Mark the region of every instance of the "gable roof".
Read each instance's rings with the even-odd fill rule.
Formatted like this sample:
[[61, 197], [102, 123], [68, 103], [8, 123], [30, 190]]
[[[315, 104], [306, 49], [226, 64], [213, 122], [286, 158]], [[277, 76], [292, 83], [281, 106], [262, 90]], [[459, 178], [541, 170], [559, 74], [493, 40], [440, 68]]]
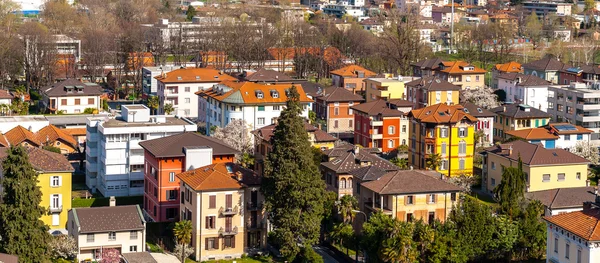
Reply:
[[141, 211], [138, 205], [128, 205], [124, 206], [91, 207], [87, 208], [73, 208], [72, 210], [76, 224], [80, 227], [79, 233], [97, 233], [119, 231], [144, 230], [145, 229], [144, 225], [145, 221]]
[[545, 71], [558, 71], [569, 67], [569, 66], [562, 62], [556, 59], [551, 56], [545, 56], [544, 58], [524, 64], [522, 66], [523, 68], [528, 69], [538, 70]]
[[[84, 83], [78, 80], [74, 79], [66, 79], [64, 81], [52, 84], [42, 88], [41, 91], [49, 97], [79, 96], [98, 96], [104, 94], [102, 87], [94, 83]], [[68, 92], [65, 87], [70, 87], [74, 89], [78, 87], [82, 88], [82, 92], [78, 92], [74, 91]]]
[[10, 145], [8, 141], [6, 139], [4, 135], [0, 134], [0, 148], [3, 147], [10, 147]]
[[452, 91], [461, 90], [461, 88], [451, 83], [436, 76], [432, 76], [419, 79], [406, 83], [406, 86], [415, 87], [429, 91], [446, 91], [450, 90]]
[[40, 146], [41, 142], [37, 136], [32, 132], [19, 125], [5, 133], [4, 135], [9, 143], [14, 146], [15, 145], [21, 144], [22, 142], [27, 141], [35, 146]]
[[548, 81], [537, 76], [531, 75], [527, 75], [520, 73], [502, 73], [498, 75], [498, 78], [505, 79], [513, 81], [519, 81], [515, 84], [522, 87], [535, 86], [547, 86], [552, 84]]
[[[339, 139], [320, 129], [307, 122], [304, 122], [305, 131], [309, 133], [313, 133], [315, 138], [315, 142], [327, 142], [336, 141]], [[272, 124], [252, 131], [252, 133], [260, 137], [265, 141], [270, 141], [274, 133], [277, 124]]]
[[590, 162], [584, 158], [562, 149], [546, 149], [540, 144], [533, 144], [523, 141], [518, 140], [513, 142], [493, 146], [485, 149], [485, 152], [492, 153], [518, 162], [519, 156], [523, 163], [529, 165], [554, 165], [577, 164], [587, 164]]
[[506, 134], [516, 137], [525, 139], [526, 140], [541, 140], [558, 139], [559, 137], [548, 130], [544, 128], [539, 127], [537, 128], [532, 128], [520, 130], [517, 130], [507, 131]]
[[577, 187], [573, 188], [562, 188], [552, 189], [541, 191], [529, 192], [525, 194], [526, 198], [532, 200], [538, 200], [547, 207], [551, 209], [582, 207], [584, 202], [594, 202], [595, 200], [594, 187]]
[[550, 118], [551, 115], [536, 108], [527, 105], [521, 104], [507, 104], [491, 109], [491, 111], [499, 115], [506, 116], [519, 119], [520, 118]]
[[0, 90], [0, 99], [12, 99], [10, 100], [14, 99], [14, 96], [10, 91], [6, 90]]
[[294, 79], [283, 73], [278, 71], [265, 69], [266, 68], [260, 68], [255, 72], [247, 75], [245, 78], [246, 81], [257, 82], [282, 82], [293, 81]]
[[223, 142], [212, 137], [206, 136], [193, 132], [185, 132], [169, 136], [140, 142], [139, 145], [157, 158], [162, 158], [181, 157], [185, 156], [183, 149], [184, 147], [201, 146], [207, 146], [212, 148], [213, 156], [220, 155], [232, 155], [240, 152]]
[[411, 64], [411, 66], [418, 67], [422, 69], [426, 69], [433, 70], [439, 69], [439, 64], [444, 62], [441, 59], [436, 57], [437, 58], [428, 59], [416, 62], [417, 63]]
[[[547, 128], [551, 130], [555, 133], [560, 135], [573, 134], [590, 134], [594, 132], [591, 130], [578, 125], [576, 125], [569, 123], [549, 123]], [[564, 129], [564, 127], [568, 128], [569, 129]]]
[[[196, 191], [209, 191], [231, 189], [241, 189], [247, 184], [255, 185], [260, 183], [260, 179], [253, 171], [243, 168], [237, 164], [227, 162], [229, 163], [220, 163], [208, 165], [181, 173], [176, 176], [183, 182]], [[235, 177], [238, 172], [242, 175], [242, 180], [238, 181]]]
[[578, 236], [587, 241], [600, 241], [600, 209], [588, 209], [590, 210], [585, 210], [543, 217], [544, 220], [550, 223], [558, 226]]
[[78, 145], [79, 145], [77, 141], [73, 137], [73, 136], [51, 124], [41, 129], [35, 134], [41, 142], [48, 142], [46, 141], [52, 142], [60, 140], [75, 149], [77, 149]]
[[367, 166], [374, 166], [378, 167], [383, 170], [390, 171], [398, 170], [399, 168], [392, 163], [378, 156], [368, 152], [363, 152], [361, 148], [358, 153], [355, 153], [354, 150], [347, 150], [338, 157], [336, 157], [327, 162], [320, 163], [321, 165], [337, 173], [349, 173], [354, 170], [358, 169], [362, 167], [360, 163], [364, 162], [371, 164]]
[[235, 78], [223, 73], [218, 70], [210, 68], [182, 68], [171, 71], [155, 77], [155, 79], [164, 83], [208, 83], [212, 82], [217, 83], [226, 80], [235, 80]]
[[463, 111], [477, 118], [482, 117], [492, 117], [496, 116], [496, 114], [484, 108], [474, 104], [470, 102], [465, 102], [461, 104], [463, 107]]
[[[290, 83], [264, 84], [249, 82], [224, 81], [220, 84], [216, 85], [209, 89], [196, 92], [197, 95], [210, 97], [214, 99], [222, 102], [238, 104], [284, 104], [287, 100], [287, 91], [293, 86], [295, 86], [300, 96], [300, 102], [312, 102], [312, 100], [306, 96], [305, 92], [300, 84]], [[263, 98], [258, 98], [258, 93], [262, 93]], [[277, 96], [275, 97], [273, 92], [277, 92]]]
[[363, 72], [365, 78], [369, 77], [373, 77], [377, 75], [378, 74], [374, 72], [357, 65], [353, 64], [342, 67], [342, 68], [330, 71], [330, 74], [345, 77], [358, 77], [358, 72]]
[[454, 185], [429, 175], [423, 173], [427, 171], [407, 170], [400, 170], [398, 171], [390, 172], [384, 175], [380, 178], [376, 180], [362, 183], [362, 186], [381, 195], [402, 194], [434, 193], [460, 192], [462, 189]]
[[[345, 154], [350, 151], [354, 151], [355, 148], [361, 146], [356, 146], [347, 142], [343, 141], [339, 141], [335, 146], [334, 148], [328, 149], [323, 151], [323, 154], [330, 158], [339, 157]], [[378, 148], [368, 148], [364, 147], [359, 150], [363, 153], [375, 154], [380, 152]]]
[[472, 122], [478, 121], [477, 118], [465, 112], [462, 105], [449, 105], [442, 103], [434, 105], [432, 105], [421, 109], [413, 110], [409, 113], [409, 117], [413, 117], [421, 122], [430, 123], [456, 123], [466, 118], [468, 120]]
[[363, 97], [359, 95], [354, 93], [343, 87], [329, 87], [324, 90], [322, 95], [316, 98], [328, 102], [352, 102], [356, 101], [360, 102], [365, 101]]
[[[440, 72], [443, 72], [451, 74], [483, 74], [487, 72], [486, 70], [476, 67], [464, 61], [455, 61], [451, 62], [443, 62], [442, 64], [444, 65], [444, 69], [440, 70]], [[473, 70], [465, 70], [464, 68], [469, 66], [473, 67]]]
[[370, 116], [380, 115], [383, 117], [398, 117], [403, 116], [406, 114], [403, 112], [395, 109], [391, 109], [386, 101], [382, 99], [360, 104], [351, 107], [351, 109], [364, 113]]
[[495, 67], [496, 70], [501, 72], [508, 73], [521, 73], [523, 70], [522, 66], [520, 63], [512, 61], [502, 64], [496, 64]]

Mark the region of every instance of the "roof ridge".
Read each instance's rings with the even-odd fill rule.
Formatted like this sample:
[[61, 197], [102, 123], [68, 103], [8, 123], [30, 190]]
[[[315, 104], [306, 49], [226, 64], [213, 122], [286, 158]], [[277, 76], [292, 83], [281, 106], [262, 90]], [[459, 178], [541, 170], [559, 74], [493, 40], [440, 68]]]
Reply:
[[561, 188], [558, 188], [551, 202], [550, 203], [550, 207], [548, 208], [552, 208], [552, 206], [554, 202], [558, 196], [559, 192], [560, 192]]
[[597, 228], [599, 227], [600, 221], [597, 217], [596, 219], [596, 221], [595, 225], [589, 234], [589, 236], [587, 238], [588, 240], [591, 239], [591, 238], [596, 231]]
[[387, 181], [381, 189], [380, 191], [383, 192], [393, 180], [395, 177], [399, 175], [399, 171], [395, 171], [391, 178]]

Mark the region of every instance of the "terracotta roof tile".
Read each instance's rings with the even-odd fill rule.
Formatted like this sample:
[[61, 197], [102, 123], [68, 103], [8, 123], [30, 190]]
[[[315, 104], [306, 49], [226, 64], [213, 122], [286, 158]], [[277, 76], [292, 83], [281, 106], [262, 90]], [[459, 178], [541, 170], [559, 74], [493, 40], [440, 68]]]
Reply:
[[237, 150], [224, 143], [223, 142], [212, 137], [206, 136], [193, 132], [185, 132], [178, 134], [169, 136], [145, 141], [139, 143], [140, 146], [149, 152], [149, 153], [158, 158], [175, 157], [181, 157], [185, 156], [183, 150], [184, 147], [200, 146], [208, 146], [212, 148], [213, 155], [231, 155], [239, 153]]
[[64, 131], [64, 132], [69, 134], [73, 136], [85, 136], [86, 134], [86, 128], [67, 128], [62, 130]]
[[501, 72], [508, 73], [519, 73], [523, 72], [523, 69], [521, 64], [517, 62], [512, 61], [502, 64], [497, 64], [495, 65], [495, 69]]
[[[440, 71], [445, 73], [454, 74], [479, 74], [486, 73], [487, 71], [483, 69], [474, 66], [464, 61], [456, 61], [452, 62], [443, 62], [445, 68]], [[475, 69], [471, 70], [465, 70], [463, 69], [468, 66], [471, 66]]]
[[426, 171], [408, 170], [400, 170], [398, 171], [390, 172], [384, 175], [381, 178], [361, 184], [368, 189], [382, 195], [428, 193], [437, 193], [458, 192], [462, 190], [462, 189], [454, 185], [444, 181], [438, 178], [434, 178], [432, 175], [428, 175]]
[[507, 130], [506, 134], [516, 137], [525, 139], [526, 140], [537, 140], [554, 139], [558, 139], [559, 137], [548, 130], [544, 128], [532, 128], [528, 129], [508, 131]]
[[144, 225], [145, 221], [138, 205], [129, 205], [125, 206], [113, 206], [101, 207], [79, 208], [73, 208], [72, 211], [76, 216], [76, 220], [80, 227], [79, 233], [96, 233], [114, 231], [120, 231], [143, 230], [145, 229]]
[[10, 91], [6, 90], [0, 90], [0, 99], [14, 99], [14, 96]]
[[354, 93], [343, 87], [331, 87], [324, 90], [322, 95], [315, 99], [322, 100], [328, 102], [360, 102], [365, 101], [363, 97], [359, 95]]
[[542, 218], [546, 221], [562, 228], [578, 236], [587, 241], [600, 241], [600, 209], [590, 209], [588, 210], [579, 211], [550, 216], [546, 216]]
[[73, 148], [73, 149], [77, 149], [79, 143], [74, 139], [72, 135], [68, 133], [64, 130], [60, 129], [55, 126], [50, 124], [36, 132], [35, 135], [40, 142], [54, 142], [58, 140], [62, 141], [62, 142], [67, 144]]
[[25, 141], [35, 146], [40, 146], [41, 142], [35, 134], [30, 131], [19, 125], [5, 133], [4, 136], [5, 136], [7, 141], [13, 146], [18, 145]]
[[221, 72], [219, 70], [206, 68], [182, 68], [184, 69], [179, 69], [154, 77], [159, 81], [166, 83], [191, 83], [212, 82], [216, 83], [227, 80], [236, 80], [235, 78]]
[[[29, 160], [33, 167], [36, 171], [51, 172], [70, 172], [75, 171], [73, 167], [64, 155], [58, 153], [52, 152], [35, 147], [27, 147], [26, 149], [28, 153]], [[0, 159], [6, 158], [8, 148], [0, 148]]]
[[378, 74], [374, 72], [357, 65], [352, 64], [332, 71], [330, 73], [334, 75], [336, 75], [344, 77], [358, 77], [358, 72], [363, 72], [365, 78], [369, 77], [373, 77], [377, 75]]
[[[290, 83], [264, 84], [249, 82], [224, 81], [220, 84], [216, 85], [209, 89], [197, 92], [196, 94], [202, 96], [207, 96], [219, 101], [237, 104], [270, 104], [277, 103], [284, 104], [287, 100], [287, 91], [294, 85], [300, 95], [300, 102], [312, 102], [312, 100], [306, 96], [305, 92], [300, 84]], [[263, 98], [259, 98], [259, 93], [262, 93]], [[273, 92], [278, 92], [276, 97]]]
[[462, 105], [448, 105], [442, 103], [415, 110], [412, 110], [408, 115], [422, 122], [429, 123], [456, 123], [464, 119], [474, 122], [478, 121], [477, 118], [465, 112]]
[[[247, 185], [255, 185], [260, 184], [260, 179], [252, 170], [245, 169], [238, 165], [233, 163], [219, 163], [205, 166], [178, 174], [177, 177], [193, 189], [197, 191], [208, 191], [228, 189], [240, 189]], [[236, 174], [239, 172], [243, 176], [241, 181], [236, 180]]]
[[555, 165], [578, 164], [588, 164], [589, 161], [581, 157], [562, 149], [546, 149], [540, 144], [533, 144], [523, 141], [518, 140], [512, 142], [493, 146], [485, 149], [486, 152], [504, 157], [518, 162], [519, 157], [521, 158], [523, 163], [529, 165]]

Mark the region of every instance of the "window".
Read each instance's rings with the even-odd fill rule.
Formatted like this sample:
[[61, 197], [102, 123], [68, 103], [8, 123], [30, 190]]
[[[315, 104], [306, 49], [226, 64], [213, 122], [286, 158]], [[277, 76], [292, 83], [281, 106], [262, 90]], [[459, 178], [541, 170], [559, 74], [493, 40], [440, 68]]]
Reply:
[[88, 98], [88, 105], [92, 105], [96, 103], [94, 103], [94, 98]]
[[581, 173], [579, 172], [576, 173], [576, 178], [577, 180], [581, 180]]
[[218, 243], [217, 238], [206, 238], [205, 241], [205, 250], [209, 250], [218, 249]]
[[349, 126], [347, 127], [352, 128], [353, 128], [353, 120], [349, 120]]
[[406, 204], [409, 205], [410, 205], [414, 204], [414, 196], [410, 195], [411, 196], [406, 196]]
[[216, 195], [210, 195], [209, 198], [209, 209], [213, 209], [216, 208]]
[[543, 182], [549, 182], [551, 179], [551, 175], [549, 174], [543, 174]]
[[67, 105], [67, 99], [61, 99], [61, 105], [64, 105], [62, 106]]
[[448, 160], [442, 160], [440, 163], [439, 171], [440, 170], [447, 170], [448, 168]]
[[555, 238], [554, 241], [554, 252], [557, 253], [558, 253], [558, 238]]
[[80, 99], [75, 99], [75, 105], [80, 105]]
[[434, 194], [428, 194], [428, 198], [427, 196], [428, 203], [432, 204], [436, 202], [436, 195]]
[[466, 76], [465, 80], [466, 78], [466, 82], [470, 82], [471, 81], [471, 77], [470, 76]]
[[477, 76], [475, 76], [476, 81], [479, 81], [480, 77], [478, 74]]
[[339, 126], [339, 121], [338, 120], [334, 120], [334, 128], [338, 128], [339, 127], [338, 124]]
[[388, 148], [393, 148], [394, 146], [394, 140], [388, 140]]
[[227, 194], [226, 197], [226, 207], [224, 208], [230, 208], [234, 207], [232, 205], [232, 201], [233, 195], [231, 194]]
[[184, 100], [186, 104], [189, 104], [191, 100], [190, 98], [185, 98]]
[[235, 248], [235, 236], [228, 236], [224, 238], [224, 248]]
[[95, 241], [95, 237], [94, 234], [87, 234], [87, 243], [91, 243]]
[[59, 187], [60, 185], [60, 177], [58, 176], [52, 176], [51, 182], [51, 186], [54, 187]]
[[451, 193], [451, 201], [456, 201], [457, 196], [456, 193]]
[[578, 141], [583, 139], [583, 135], [582, 134], [578, 134], [576, 139], [578, 140]]
[[559, 173], [558, 176], [558, 181], [564, 181], [565, 179], [565, 173]]
[[462, 140], [459, 143], [459, 150], [458, 154], [461, 155], [466, 155], [467, 145], [466, 141]]
[[336, 107], [334, 109], [334, 114], [335, 116], [339, 115], [339, 109], [340, 108]]
[[570, 245], [571, 244], [567, 243], [565, 245], [565, 258], [569, 259], [567, 258], [569, 258], [570, 246]]
[[496, 182], [494, 178], [491, 178], [491, 185], [494, 186], [496, 185]]
[[60, 195], [58, 194], [53, 194], [51, 197], [51, 208], [59, 208], [60, 206]]
[[459, 128], [458, 131], [458, 136], [463, 138], [466, 137], [467, 137], [468, 131], [467, 133], [467, 128]]
[[441, 147], [441, 155], [446, 155], [447, 153], [446, 154], [447, 149], [447, 145], [446, 142], [442, 142]]
[[440, 128], [440, 137], [443, 138], [447, 138], [448, 136], [448, 128]]
[[395, 134], [395, 127], [391, 125], [389, 126], [388, 127], [388, 134], [392, 135]]
[[465, 168], [465, 159], [460, 159], [459, 162], [459, 170], [464, 170]]
[[570, 135], [564, 135], [564, 140], [566, 141], [570, 141]]
[[174, 182], [175, 180], [175, 172], [170, 172], [169, 175], [169, 180], [170, 182]]
[[116, 232], [109, 232], [108, 237], [109, 241], [115, 241], [116, 239]]
[[258, 111], [265, 111], [265, 106], [258, 106]]
[[496, 170], [496, 167], [495, 162], [491, 162], [491, 168], [492, 170]]
[[137, 240], [138, 238], [138, 232], [136, 231], [130, 231], [130, 240]]
[[169, 219], [174, 219], [177, 213], [177, 208], [167, 208], [166, 211], [166, 218]]
[[428, 222], [429, 224], [433, 224], [435, 221], [435, 212], [429, 212], [428, 215]]
[[190, 92], [191, 88], [190, 90], [190, 87], [186, 87], [184, 88], [185, 92]]
[[280, 110], [280, 106], [278, 105], [274, 106], [273, 107], [274, 112], [275, 111], [279, 111]]
[[260, 125], [264, 125], [265, 123], [265, 118], [258, 118], [258, 124]]
[[130, 252], [137, 252], [137, 246], [130, 246]]
[[407, 213], [406, 220], [408, 222], [412, 222], [413, 216], [413, 214], [411, 213]]
[[166, 193], [167, 200], [170, 201], [176, 200], [177, 196], [177, 190], [167, 190]]
[[402, 125], [402, 133], [406, 133], [406, 125]]
[[216, 217], [214, 216], [206, 216], [206, 226], [205, 224], [206, 229], [215, 229], [215, 227]]
[[581, 251], [579, 248], [577, 251], [577, 256], [576, 261], [577, 263], [581, 263]]

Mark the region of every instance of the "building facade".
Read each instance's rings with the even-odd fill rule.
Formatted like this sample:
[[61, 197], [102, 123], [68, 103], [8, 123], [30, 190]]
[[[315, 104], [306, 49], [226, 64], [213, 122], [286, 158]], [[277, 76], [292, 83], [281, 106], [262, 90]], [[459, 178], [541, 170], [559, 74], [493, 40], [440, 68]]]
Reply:
[[533, 144], [541, 143], [545, 148], [550, 149], [556, 148], [561, 149], [567, 149], [567, 150], [576, 146], [578, 142], [589, 143], [593, 131], [582, 127], [567, 123], [551, 123], [546, 126], [538, 128], [533, 128], [507, 132], [507, 135], [514, 137], [520, 138]]
[[593, 88], [593, 86], [588, 86], [582, 83], [572, 83], [568, 86], [549, 86], [548, 99], [549, 103], [548, 112], [552, 117], [552, 122], [567, 122], [578, 125], [590, 130], [594, 131], [590, 140], [599, 140], [598, 134], [600, 131], [600, 90]]
[[505, 73], [523, 73], [523, 69], [521, 64], [517, 62], [512, 61], [502, 64], [496, 64], [492, 70], [492, 83], [491, 87], [495, 89], [499, 88], [498, 87], [498, 76]]
[[439, 67], [439, 71], [437, 71], [436, 76], [464, 89], [477, 89], [485, 87], [485, 75], [487, 72], [486, 70], [476, 67], [466, 62], [462, 61], [455, 61], [453, 62], [445, 62], [441, 63]]
[[600, 261], [600, 232], [596, 227], [600, 221], [600, 211], [597, 204], [593, 204], [593, 208], [583, 209], [585, 210], [550, 216], [546, 216], [543, 218], [546, 222], [547, 230], [546, 256], [547, 262], [570, 263], [590, 263]]
[[494, 144], [494, 138], [493, 134], [494, 126], [494, 119], [496, 114], [484, 108], [469, 102], [461, 104], [464, 108], [462, 110], [478, 119], [474, 127], [476, 132], [481, 131], [481, 136], [479, 137], [479, 141], [476, 141], [477, 145], [484, 146], [490, 146]]
[[395, 100], [388, 102], [382, 100], [378, 100], [351, 107], [353, 108], [355, 117], [354, 136], [354, 143], [371, 148], [378, 148], [383, 152], [390, 152], [395, 150], [401, 145], [408, 145], [409, 133], [409, 121], [406, 115], [412, 108], [412, 103], [402, 100]]
[[347, 89], [356, 93], [359, 92], [364, 92], [365, 89], [363, 81], [365, 78], [374, 77], [377, 75], [376, 73], [357, 65], [350, 65], [334, 70], [330, 72], [332, 80], [332, 86], [343, 87]]
[[490, 111], [496, 114], [494, 125], [494, 140], [503, 140], [507, 138], [506, 132], [518, 130], [541, 127], [550, 122], [551, 115], [538, 109], [522, 104], [507, 104], [491, 109]]
[[421, 108], [440, 103], [451, 105], [459, 104], [460, 87], [452, 84], [447, 81], [435, 76], [431, 76], [425, 77], [407, 83], [407, 100], [415, 104], [415, 108]]
[[543, 57], [545, 58], [528, 63], [522, 65], [524, 72], [523, 74], [536, 76], [546, 80], [554, 84], [558, 84], [559, 80], [560, 70], [566, 69], [570, 67], [564, 63], [550, 56]]
[[407, 99], [406, 89], [405, 84], [410, 81], [417, 79], [417, 77], [394, 77], [390, 76], [387, 78], [367, 78], [363, 80], [366, 92], [365, 96], [367, 102], [383, 99], [383, 100], [398, 99]]
[[343, 137], [353, 137], [354, 125], [354, 113], [352, 107], [365, 101], [361, 96], [341, 87], [333, 87], [324, 90], [321, 96], [316, 97], [315, 100], [314, 106], [317, 117], [326, 121], [325, 132], [333, 134], [338, 134], [338, 138]]
[[505, 103], [518, 103], [525, 104], [543, 111], [546, 112], [548, 107], [548, 88], [551, 84], [551, 83], [539, 77], [532, 75], [527, 75], [520, 73], [504, 73], [497, 76], [498, 86], [497, 88], [505, 91], [506, 95]]
[[96, 111], [100, 111], [102, 108], [100, 96], [104, 93], [102, 88], [98, 85], [94, 83], [83, 83], [74, 79], [68, 79], [61, 82], [52, 84], [42, 88], [43, 101], [41, 103], [43, 107], [47, 107], [51, 113], [56, 113], [75, 114], [84, 113], [86, 109], [90, 108]]

